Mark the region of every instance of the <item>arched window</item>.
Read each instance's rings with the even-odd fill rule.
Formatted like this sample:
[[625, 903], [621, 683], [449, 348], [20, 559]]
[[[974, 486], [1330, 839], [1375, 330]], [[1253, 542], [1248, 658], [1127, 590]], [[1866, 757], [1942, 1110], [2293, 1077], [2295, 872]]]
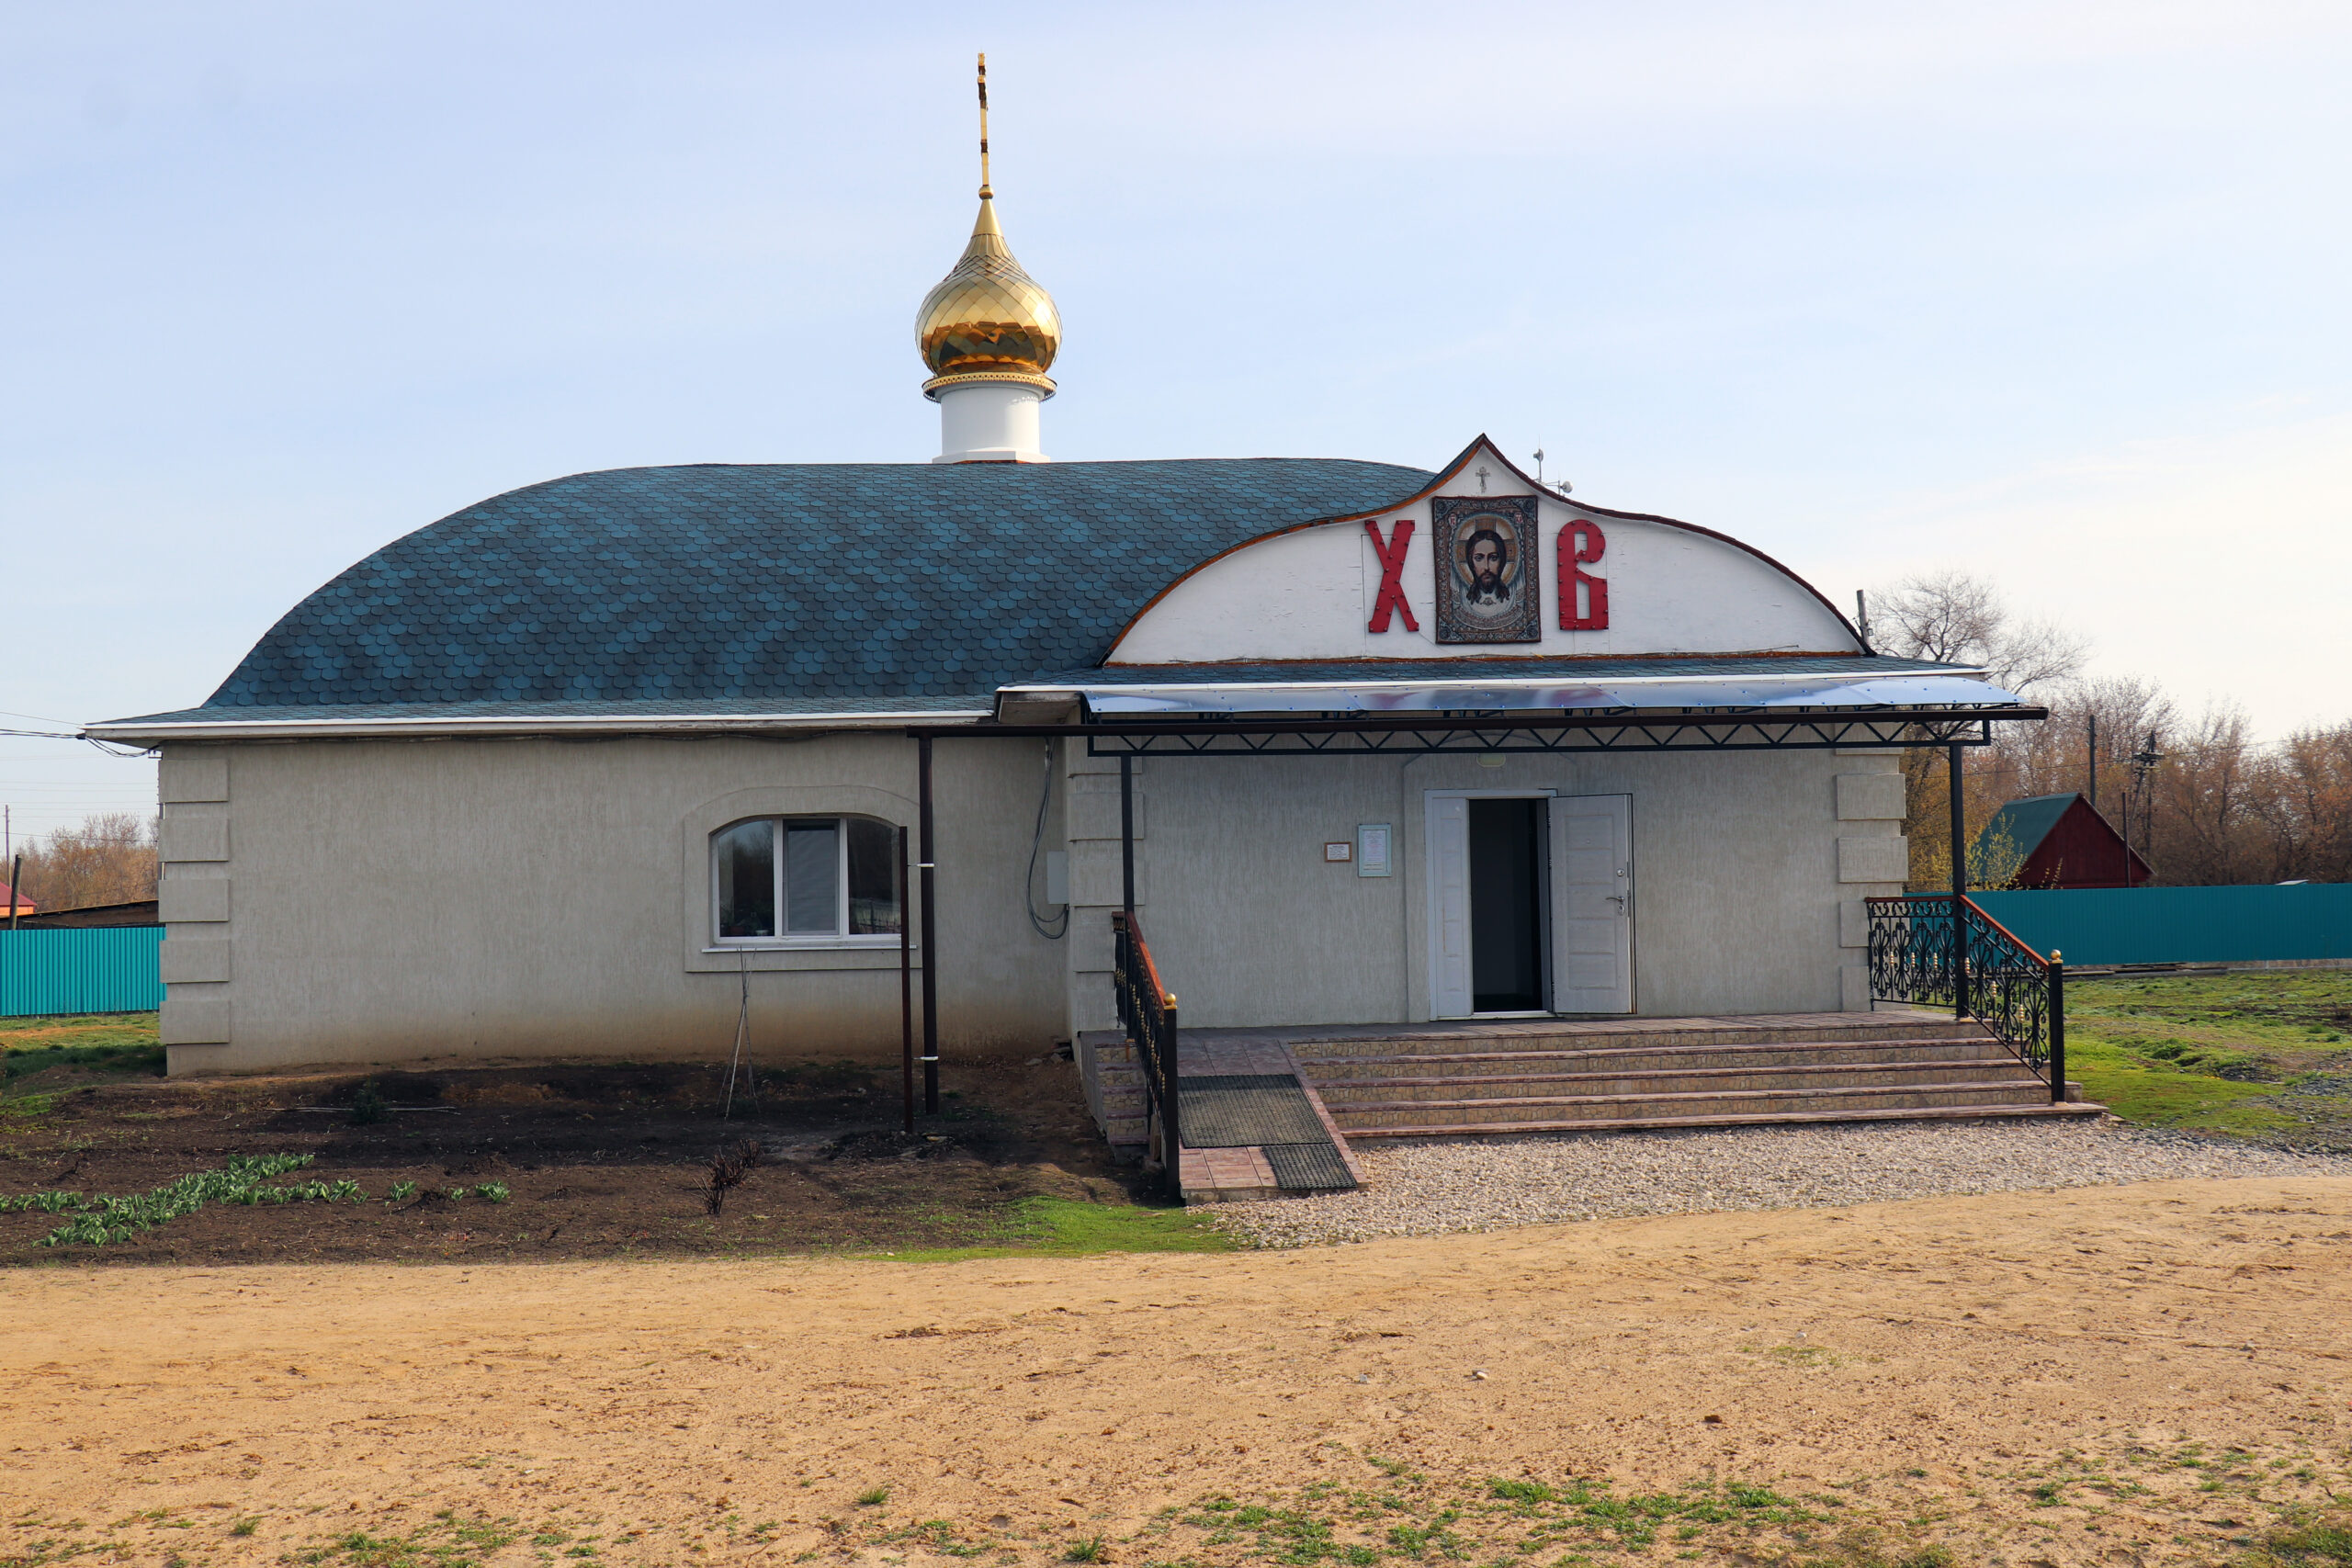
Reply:
[[901, 901], [894, 826], [869, 817], [793, 817], [752, 818], [729, 825], [711, 835], [715, 932], [720, 943], [787, 943], [795, 941], [895, 936], [899, 929]]

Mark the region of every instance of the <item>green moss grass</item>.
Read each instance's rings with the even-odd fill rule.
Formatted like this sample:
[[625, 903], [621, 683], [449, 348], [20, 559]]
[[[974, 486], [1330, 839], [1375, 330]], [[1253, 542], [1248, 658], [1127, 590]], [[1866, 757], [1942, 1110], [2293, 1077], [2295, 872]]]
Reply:
[[2126, 1120], [2151, 1126], [2244, 1134], [2272, 1131], [2295, 1125], [2294, 1120], [2267, 1104], [2278, 1085], [2230, 1080], [2149, 1061], [2119, 1045], [2077, 1030], [2070, 1021], [2067, 1057], [2067, 1076], [2082, 1083], [2086, 1096]]
[[2352, 971], [2282, 971], [2205, 976], [2122, 976], [2075, 981], [2068, 986], [2068, 1075], [2083, 1083], [2087, 1096], [2127, 1120], [2150, 1125], [2228, 1134], [2267, 1134], [2352, 1116], [2352, 1108], [2323, 1096], [2297, 1096], [2293, 1115], [2277, 1099], [2290, 1083], [2308, 1075], [2333, 1077], [2352, 1073]]
[[57, 1066], [79, 1066], [97, 1074], [115, 1076], [159, 1076], [164, 1071], [164, 1053], [159, 1042], [156, 1012], [0, 1019], [0, 1097], [9, 1093], [18, 1081]]
[[1023, 1200], [1012, 1205], [1010, 1218], [995, 1241], [978, 1245], [899, 1250], [865, 1256], [898, 1261], [951, 1261], [990, 1257], [1079, 1257], [1133, 1252], [1223, 1252], [1237, 1250], [1239, 1244], [1214, 1226], [1202, 1210], [1087, 1202], [1043, 1197]]

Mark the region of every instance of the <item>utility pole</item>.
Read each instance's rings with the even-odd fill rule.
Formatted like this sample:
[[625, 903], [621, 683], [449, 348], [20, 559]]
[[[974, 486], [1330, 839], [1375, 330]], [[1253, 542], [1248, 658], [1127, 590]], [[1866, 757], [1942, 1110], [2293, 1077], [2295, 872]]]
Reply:
[[2098, 728], [2096, 712], [2092, 712], [2086, 716], [2087, 733], [2087, 799], [2095, 812], [2098, 808]]
[[[2132, 775], [2130, 794], [2140, 796], [2143, 839], [2149, 852], [2153, 853], [2153, 797], [2149, 783], [2153, 771], [2166, 758], [2156, 749], [2157, 732], [2151, 729], [2145, 748], [2129, 757]], [[2131, 842], [2127, 818], [2125, 838], [2127, 852], [2126, 864], [2127, 886], [2131, 886]]]

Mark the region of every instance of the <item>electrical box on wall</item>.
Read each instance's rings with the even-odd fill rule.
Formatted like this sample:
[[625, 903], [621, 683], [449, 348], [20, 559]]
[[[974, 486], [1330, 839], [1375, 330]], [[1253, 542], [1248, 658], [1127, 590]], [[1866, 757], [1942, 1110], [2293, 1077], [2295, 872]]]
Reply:
[[1069, 904], [1069, 855], [1065, 851], [1047, 851], [1045, 854], [1045, 901], [1047, 906], [1063, 906]]
[[1391, 824], [1362, 824], [1356, 829], [1355, 862], [1359, 876], [1387, 876], [1392, 874], [1392, 853], [1393, 832]]

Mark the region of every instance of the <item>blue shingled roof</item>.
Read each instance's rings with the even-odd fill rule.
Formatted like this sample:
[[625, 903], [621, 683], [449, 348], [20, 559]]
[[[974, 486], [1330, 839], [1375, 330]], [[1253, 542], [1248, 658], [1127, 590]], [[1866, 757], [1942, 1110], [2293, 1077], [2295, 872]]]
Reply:
[[694, 466], [611, 470], [573, 476], [493, 497], [400, 539], [349, 569], [280, 619], [205, 705], [206, 709], [335, 705], [983, 695], [1023, 676], [1098, 664], [1126, 621], [1182, 572], [1234, 545], [1276, 529], [1393, 504], [1424, 489], [1436, 476], [1417, 468], [1342, 459], [1199, 459], [1059, 464]]

